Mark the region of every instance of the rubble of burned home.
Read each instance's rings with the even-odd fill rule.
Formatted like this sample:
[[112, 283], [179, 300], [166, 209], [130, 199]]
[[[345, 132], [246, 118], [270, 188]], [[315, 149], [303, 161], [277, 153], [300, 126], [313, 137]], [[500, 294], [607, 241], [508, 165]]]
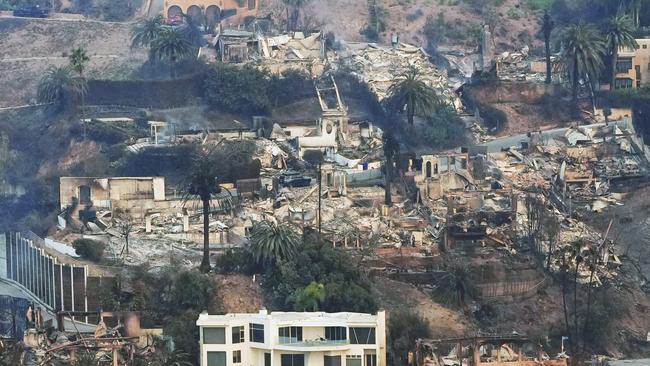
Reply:
[[[92, 273], [70, 244], [79, 239], [92, 239], [106, 246], [105, 259], [131, 265], [197, 267], [206, 239], [212, 264], [232, 249], [250, 248], [252, 227], [258, 222], [290, 223], [301, 231], [316, 230], [324, 243], [349, 252], [365, 273], [411, 284], [430, 293], [448, 285], [442, 281], [459, 265], [468, 270], [462, 284], [473, 300], [468, 311], [478, 312], [479, 302], [515, 302], [533, 297], [552, 283], [552, 276], [564, 270], [570, 251], [597, 253], [589, 267], [576, 268], [576, 282], [599, 286], [606, 280], [616, 281], [622, 265], [608, 227], [591, 227], [586, 217], [623, 203], [627, 190], [650, 172], [650, 153], [624, 110], [603, 123], [581, 124], [505, 137], [488, 135], [477, 107], [474, 113], [464, 106], [462, 83], [434, 65], [423, 48], [397, 42], [390, 47], [373, 43], [347, 42], [336, 51], [327, 46], [323, 32], [268, 33], [220, 27], [201, 51], [208, 62], [252, 65], [279, 75], [288, 70], [299, 70], [311, 76], [316, 114], [298, 118], [283, 118], [272, 113], [243, 120], [218, 121], [203, 129], [146, 112], [142, 122], [150, 131], [128, 139], [124, 149], [133, 155], [160, 151], [159, 159], [169, 158], [165, 149], [187, 147], [213, 151], [224, 150], [223, 165], [238, 163], [228, 180], [218, 176], [207, 202], [188, 192], [187, 181], [174, 181], [164, 176], [59, 177], [58, 231], [44, 240], [7, 233], [6, 249], [18, 258], [36, 258], [34, 271], [47, 277], [45, 288], [30, 288], [33, 278], [8, 266], [7, 277], [53, 301], [47, 304], [58, 311], [58, 319], [43, 320], [35, 310], [33, 324], [22, 324], [25, 345], [37, 349], [40, 360], [74, 361], [78, 349], [95, 349], [111, 360], [155, 353], [154, 338], [162, 335], [162, 329], [141, 329], [137, 312], [102, 312], [91, 284], [117, 281], [118, 271], [98, 265], [102, 273]], [[339, 84], [340, 71], [366, 86], [379, 106], [388, 100], [391, 87], [413, 68], [421, 72], [423, 83], [434, 90], [440, 102], [461, 115], [464, 131], [474, 140], [448, 151], [404, 148], [391, 158], [386, 157], [384, 124], [373, 120], [372, 113], [352, 113]], [[566, 354], [552, 359], [541, 351], [531, 356], [531, 339], [518, 333], [479, 334], [447, 339], [419, 339], [411, 356], [414, 365], [475, 364], [567, 366]], [[540, 61], [530, 60], [527, 47], [481, 61], [480, 69], [504, 83], [532, 82], [537, 89], [545, 74]], [[133, 117], [94, 117], [82, 121], [86, 122], [137, 124]]]
[[[253, 144], [261, 167], [259, 176], [222, 183], [223, 192], [212, 199], [209, 224], [211, 248], [217, 253], [229, 248], [245, 246], [253, 223], [263, 220], [294, 223], [300, 227], [319, 226], [324, 238], [334, 246], [352, 249], [371, 249], [373, 254], [363, 258], [369, 271], [382, 271], [401, 278], [413, 277], [418, 284], [418, 272], [434, 272], [444, 267], [439, 254], [472, 246], [486, 252], [485, 259], [470, 264], [483, 272], [502, 273], [492, 283], [489, 276], [476, 277], [471, 287], [477, 297], [509, 297], [529, 294], [544, 283], [544, 274], [533, 265], [499, 264], [520, 251], [527, 252], [532, 247], [541, 254], [569, 245], [579, 238], [602, 254], [601, 266], [594, 277], [611, 276], [618, 260], [612, 253], [607, 233], [588, 226], [579, 219], [581, 214], [618, 204], [623, 197], [610, 186], [646, 174], [648, 153], [627, 119], [606, 124], [573, 127], [523, 135], [516, 141], [511, 138], [497, 139], [443, 153], [427, 154], [402, 153], [396, 160], [397, 175], [391, 186], [391, 205], [385, 205], [383, 132], [370, 121], [351, 117], [334, 78], [328, 74], [315, 84], [322, 115], [316, 120], [275, 120], [269, 117], [256, 117], [248, 124], [236, 121], [230, 126], [197, 133], [180, 131], [166, 122], [150, 122], [151, 136], [136, 142], [133, 153], [143, 149], [196, 143], [207, 146], [217, 146], [225, 141]], [[197, 199], [189, 200], [181, 194], [182, 187], [167, 187], [163, 177], [137, 178], [61, 178], [61, 207], [66, 216], [59, 219], [63, 228], [68, 221], [94, 235], [108, 234], [118, 253], [122, 235], [118, 229], [125, 213], [134, 221], [132, 241], [158, 238], [181, 243], [197, 251], [203, 238], [202, 209]], [[391, 63], [389, 55], [399, 52], [415, 57], [404, 58], [404, 67], [418, 62], [419, 49], [412, 48], [385, 49], [367, 46], [352, 51], [352, 62], [381, 99], [395, 75], [384, 75], [374, 57]], [[557, 234], [541, 233], [538, 215], [558, 221]], [[84, 206], [95, 206], [95, 222], [81, 223], [75, 218]], [[312, 150], [320, 151], [325, 159], [318, 167], [304, 162], [305, 153]], [[366, 61], [373, 69], [364, 70]]]

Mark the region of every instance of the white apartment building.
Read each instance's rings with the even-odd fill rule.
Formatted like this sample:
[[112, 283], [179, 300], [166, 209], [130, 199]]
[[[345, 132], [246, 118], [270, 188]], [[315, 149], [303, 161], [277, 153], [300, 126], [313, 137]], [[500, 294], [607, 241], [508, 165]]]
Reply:
[[380, 311], [375, 315], [362, 313], [286, 312], [269, 312], [262, 310], [258, 313], [242, 313], [219, 315], [200, 314], [196, 324], [200, 327], [201, 366], [386, 366], [386, 324], [385, 311]]

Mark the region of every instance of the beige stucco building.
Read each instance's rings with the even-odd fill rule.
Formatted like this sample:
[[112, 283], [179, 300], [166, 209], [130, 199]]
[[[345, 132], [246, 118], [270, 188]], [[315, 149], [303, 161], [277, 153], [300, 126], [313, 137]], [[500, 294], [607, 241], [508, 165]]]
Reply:
[[262, 310], [258, 313], [215, 315], [202, 313], [196, 323], [200, 328], [201, 366], [386, 366], [386, 320], [384, 311], [379, 311], [376, 315], [360, 313], [288, 312], [269, 312]]
[[650, 38], [644, 39], [637, 39], [638, 48], [634, 49], [628, 48], [620, 48], [616, 68], [615, 89], [636, 88], [646, 85], [650, 82]]
[[163, 16], [168, 19], [178, 17], [181, 13], [186, 14], [191, 17], [197, 17], [204, 16], [207, 24], [217, 24], [222, 21], [226, 24], [239, 24], [244, 22], [247, 17], [256, 17], [258, 12], [259, 4], [259, 0], [164, 0]]

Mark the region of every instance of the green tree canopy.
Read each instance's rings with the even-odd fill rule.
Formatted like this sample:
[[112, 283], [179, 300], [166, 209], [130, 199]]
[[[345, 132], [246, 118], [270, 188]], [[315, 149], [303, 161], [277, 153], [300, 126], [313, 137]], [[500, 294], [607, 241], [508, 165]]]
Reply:
[[134, 27], [132, 31], [132, 47], [150, 48], [154, 42], [160, 35], [163, 32], [164, 26], [162, 14], [152, 18], [146, 18], [139, 21]]
[[593, 25], [582, 23], [571, 25], [564, 29], [562, 37], [562, 47], [563, 51], [562, 58], [564, 71], [569, 77], [572, 83], [573, 99], [577, 100], [579, 80], [585, 78], [592, 84], [604, 67], [603, 58], [605, 51], [605, 43], [598, 31]]
[[318, 239], [318, 234], [314, 233], [309, 233], [295, 255], [291, 259], [279, 261], [275, 266], [267, 268], [262, 283], [266, 298], [274, 308], [290, 311], [299, 309], [294, 302], [288, 301], [296, 292], [308, 286], [313, 282], [323, 284], [325, 289], [325, 298], [320, 304], [319, 310], [330, 312], [346, 311], [371, 313], [377, 311], [377, 304], [371, 292], [371, 283], [346, 252], [339, 248], [333, 248], [330, 243], [322, 242]]
[[217, 63], [212, 66], [207, 73], [204, 84], [205, 96], [208, 103], [212, 108], [225, 112], [235, 113], [254, 114], [264, 113], [268, 111], [270, 107], [269, 90], [269, 84], [270, 76], [267, 72], [261, 71], [253, 66], [249, 65], [242, 67]]
[[84, 79], [77, 78], [73, 74], [73, 69], [69, 66], [64, 66], [60, 67], [54, 66], [49, 66], [40, 80], [38, 86], [37, 97], [40, 102], [54, 102], [61, 101], [65, 90], [68, 89], [77, 94], [85, 93], [87, 88], [87, 84]]
[[295, 255], [299, 242], [299, 236], [292, 225], [284, 223], [278, 224], [268, 221], [262, 221], [254, 224], [251, 231], [251, 250], [255, 259], [260, 263], [265, 263], [269, 264], [281, 260], [291, 259]]
[[618, 59], [619, 47], [627, 47], [633, 49], [639, 47], [633, 35], [634, 31], [634, 25], [631, 17], [627, 15], [616, 15], [608, 21], [605, 33], [607, 46], [610, 57], [611, 64], [610, 75], [610, 90], [613, 90], [615, 86], [616, 74], [616, 66]]
[[389, 104], [395, 109], [401, 112], [405, 108], [409, 125], [413, 125], [415, 114], [427, 114], [432, 112], [439, 103], [439, 99], [436, 94], [433, 88], [426, 84], [422, 78], [421, 72], [412, 67], [402, 74], [401, 80], [391, 86], [388, 90], [388, 96]]
[[310, 284], [303, 288], [297, 289], [288, 300], [294, 304], [294, 308], [299, 311], [319, 311], [320, 304], [325, 300], [326, 294], [326, 290], [324, 284], [313, 281]]

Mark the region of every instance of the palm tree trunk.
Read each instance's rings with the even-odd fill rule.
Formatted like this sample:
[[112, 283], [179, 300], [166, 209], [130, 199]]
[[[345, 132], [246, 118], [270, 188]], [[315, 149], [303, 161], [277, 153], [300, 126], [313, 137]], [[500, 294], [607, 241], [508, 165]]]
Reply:
[[551, 74], [552, 70], [551, 68], [550, 41], [549, 37], [545, 37], [545, 42], [546, 62], [546, 84], [551, 84]]
[[206, 273], [210, 271], [209, 246], [209, 209], [210, 201], [209, 197], [207, 198], [202, 198], [203, 210], [203, 238], [204, 244], [202, 261], [200, 265], [200, 271]]
[[574, 275], [574, 334], [574, 340], [571, 341], [572, 350], [573, 354], [572, 357], [574, 360], [578, 357], [577, 353], [579, 342], [579, 336], [578, 332], [579, 328], [578, 323], [578, 306], [577, 299], [578, 285], [577, 281], [578, 275], [579, 263], [576, 259], [576, 263]]
[[572, 334], [569, 320], [568, 309], [566, 299], [567, 280], [566, 257], [566, 253], [563, 253], [562, 264], [562, 284], [561, 288], [562, 292], [562, 300], [563, 304], [564, 316], [566, 330], [568, 334], [569, 339], [573, 342], [573, 338]]
[[322, 196], [322, 164], [318, 164], [318, 180], [319, 188], [318, 209], [318, 224], [319, 238], [321, 237], [322, 231], [322, 216], [321, 218], [322, 212], [321, 206]]
[[385, 204], [389, 207], [393, 206], [392, 205], [391, 187], [392, 173], [392, 156], [387, 156], [386, 159], [385, 185]]
[[414, 123], [414, 119], [415, 109], [412, 103], [408, 103], [410, 104], [407, 104], [407, 114], [408, 124], [412, 127]]
[[586, 345], [585, 334], [587, 334], [587, 328], [590, 320], [591, 306], [591, 300], [593, 280], [595, 269], [596, 264], [595, 259], [591, 266], [590, 271], [590, 278], [588, 286], [587, 303], [587, 310], [584, 324], [583, 325], [583, 336], [582, 351], [585, 352]]
[[615, 88], [616, 72], [616, 65], [618, 57], [618, 45], [616, 45], [616, 42], [613, 42], [612, 50], [611, 51], [612, 55], [611, 62], [611, 72], [610, 77], [611, 75], [610, 84], [610, 91], [614, 90]]
[[577, 102], [578, 98], [578, 88], [579, 84], [578, 65], [577, 55], [575, 56], [574, 57], [573, 63], [572, 84], [572, 98], [574, 102]]
[[291, 23], [289, 7], [287, 5], [286, 10], [287, 27], [287, 31], [288, 33], [291, 29]]

